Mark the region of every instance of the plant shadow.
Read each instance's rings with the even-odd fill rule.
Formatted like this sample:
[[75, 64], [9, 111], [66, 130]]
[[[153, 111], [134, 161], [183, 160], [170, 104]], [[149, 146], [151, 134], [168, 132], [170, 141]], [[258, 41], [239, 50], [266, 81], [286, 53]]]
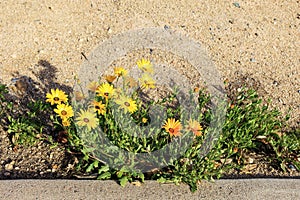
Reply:
[[[39, 178], [56, 178], [63, 177], [68, 178], [70, 173], [66, 174], [65, 176], [54, 173], [39, 174], [39, 172], [30, 171], [26, 172], [20, 172], [23, 170], [7, 170], [7, 166], [12, 163], [16, 167], [22, 169], [26, 168], [30, 169], [30, 165], [35, 165], [37, 161], [26, 157], [25, 155], [32, 157], [37, 153], [42, 153], [48, 155], [55, 153], [57, 149], [65, 149], [65, 144], [58, 142], [59, 131], [55, 130], [53, 121], [50, 117], [53, 113], [52, 109], [44, 109], [40, 106], [45, 106], [46, 94], [52, 89], [58, 88], [66, 92], [70, 96], [73, 88], [67, 85], [58, 83], [55, 78], [58, 71], [56, 67], [46, 60], [39, 60], [32, 72], [35, 77], [29, 77], [18, 73], [14, 74], [10, 84], [7, 85], [8, 92], [3, 92], [4, 100], [0, 100], [0, 110], [4, 111], [0, 113], [1, 120], [0, 123], [0, 133], [2, 137], [0, 139], [0, 144], [1, 164], [3, 169], [0, 173], [0, 179]], [[62, 168], [67, 168], [70, 163], [74, 161], [74, 156], [64, 150], [64, 151], [59, 158], [47, 160], [48, 158], [44, 159], [46, 163], [49, 162], [48, 170], [50, 165], [55, 162]], [[34, 127], [38, 129], [34, 133], [34, 138], [35, 142], [24, 146], [14, 142], [16, 139], [16, 134], [19, 138], [29, 127]], [[12, 128], [12, 123], [11, 119], [16, 123], [20, 124], [13, 130], [16, 131], [12, 133], [8, 130]], [[41, 144], [48, 146], [45, 149], [36, 151], [36, 149], [40, 149]], [[53, 143], [56, 143], [56, 147], [52, 148]], [[41, 129], [37, 128], [39, 127], [44, 127]]]

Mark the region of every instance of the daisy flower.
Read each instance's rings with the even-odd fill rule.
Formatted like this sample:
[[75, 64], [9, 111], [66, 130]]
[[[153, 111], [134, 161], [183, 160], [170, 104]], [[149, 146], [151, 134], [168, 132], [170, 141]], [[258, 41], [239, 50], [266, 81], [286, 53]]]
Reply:
[[124, 109], [125, 113], [129, 112], [131, 113], [135, 113], [133, 112], [137, 111], [137, 105], [135, 101], [130, 98], [123, 95], [122, 94], [118, 100], [116, 100], [116, 102], [119, 106], [120, 104], [120, 107]]
[[98, 82], [94, 81], [93, 81], [89, 83], [87, 87], [89, 91], [96, 92], [96, 91], [99, 86]]
[[108, 83], [104, 83], [98, 87], [96, 91], [97, 94], [98, 92], [98, 96], [101, 96], [106, 98], [106, 99], [110, 97], [114, 94], [115, 90], [113, 87], [113, 86]]
[[92, 103], [94, 110], [99, 114], [100, 114], [104, 115], [106, 112], [105, 104], [101, 103], [103, 102], [98, 102], [94, 100]]
[[46, 96], [47, 100], [45, 101], [51, 103], [51, 105], [57, 104], [66, 103], [68, 99], [68, 95], [64, 94], [66, 93], [61, 90], [57, 89], [56, 90], [52, 89], [51, 88], [51, 93], [47, 93]]
[[67, 119], [62, 121], [62, 125], [65, 127], [69, 127], [70, 125], [70, 121]]
[[91, 112], [88, 110], [85, 111], [81, 109], [80, 111], [81, 112], [77, 114], [79, 115], [76, 119], [77, 122], [75, 123], [79, 126], [83, 126], [81, 127], [86, 126], [90, 132], [91, 128], [92, 129], [97, 127], [99, 120], [96, 116], [96, 113], [92, 112]]
[[152, 77], [147, 74], [143, 74], [143, 76], [139, 79], [141, 87], [142, 88], [148, 89], [149, 88], [155, 88], [155, 82], [152, 78]]
[[181, 124], [178, 120], [176, 120], [173, 118], [168, 118], [165, 122], [164, 126], [161, 128], [164, 128], [166, 132], [167, 132], [171, 135], [169, 136], [180, 136]]
[[145, 72], [153, 73], [153, 69], [152, 65], [150, 61], [145, 59], [142, 59], [137, 61], [138, 68], [139, 68]]
[[106, 77], [105, 75], [105, 79], [108, 83], [112, 83], [116, 78], [116, 76], [111, 75], [107, 75]]
[[202, 134], [202, 132], [201, 132], [203, 129], [199, 122], [195, 120], [190, 119], [188, 125], [187, 124], [186, 129], [193, 132], [195, 136], [201, 136]]
[[116, 76], [120, 77], [121, 76], [126, 76], [128, 72], [127, 70], [121, 67], [116, 67], [115, 69], [114, 67], [114, 72]]
[[63, 121], [69, 118], [74, 116], [73, 110], [71, 106], [64, 104], [58, 104], [56, 109], [54, 109], [54, 112], [58, 114]]

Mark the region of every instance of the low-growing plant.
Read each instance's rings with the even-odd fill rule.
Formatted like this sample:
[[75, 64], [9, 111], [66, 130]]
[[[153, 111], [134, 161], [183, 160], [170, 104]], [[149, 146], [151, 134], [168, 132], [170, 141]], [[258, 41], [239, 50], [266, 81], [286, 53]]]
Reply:
[[219, 149], [227, 149], [227, 152], [224, 152], [226, 156], [235, 159], [240, 167], [244, 161], [242, 155], [244, 151], [265, 152], [273, 162], [278, 162], [284, 171], [286, 168], [287, 164], [291, 162], [290, 156], [296, 152], [299, 154], [300, 147], [299, 144], [300, 138], [294, 134], [290, 133], [284, 133], [282, 129], [286, 128], [288, 117], [283, 118], [279, 111], [275, 109], [269, 109], [268, 103], [262, 106], [263, 99], [259, 98], [256, 92], [252, 89], [242, 88], [235, 99], [230, 104], [227, 114], [226, 121], [223, 128], [223, 133], [220, 138]]
[[[189, 98], [193, 99], [198, 94], [198, 100], [194, 108], [197, 112], [191, 119], [186, 117], [181, 106], [175, 103], [178, 92], [174, 90], [160, 100], [153, 101], [141, 98], [145, 93], [145, 89], [152, 90], [155, 86], [155, 82], [151, 76], [153, 70], [148, 60], [139, 61], [143, 73], [142, 78], [137, 81], [127, 75], [127, 71], [123, 68], [115, 68], [115, 74], [89, 84], [89, 98], [79, 91], [75, 92], [76, 101], [72, 102], [78, 113], [78, 118], [72, 119], [74, 114], [64, 93], [58, 90], [48, 95], [48, 101], [54, 103], [55, 97], [58, 105], [55, 111], [58, 115], [64, 128], [70, 136], [69, 142], [76, 146], [84, 155], [77, 169], [84, 169], [88, 172], [96, 171], [99, 179], [106, 179], [117, 178], [121, 185], [137, 179], [142, 181], [146, 178], [156, 179], [160, 182], [184, 182], [190, 185], [192, 190], [196, 190], [198, 181], [205, 179], [210, 180], [214, 178], [220, 178], [223, 173], [232, 168], [242, 168], [246, 163], [243, 157], [243, 152], [269, 151], [265, 152], [270, 155], [270, 159], [279, 163], [283, 170], [286, 163], [291, 163], [291, 154], [299, 154], [299, 137], [294, 134], [279, 136], [280, 132], [285, 125], [285, 121], [279, 118], [280, 114], [277, 110], [271, 110], [267, 105], [262, 105], [262, 100], [255, 91], [247, 88], [241, 88], [236, 98], [228, 102], [226, 117], [220, 137], [208, 154], [203, 155], [203, 144], [212, 116], [210, 108], [210, 97], [205, 90], [199, 90], [196, 94], [190, 93]], [[137, 160], [136, 154], [143, 153], [149, 154], [164, 147], [174, 140], [187, 142], [189, 140], [193, 142], [175, 159], [166, 161], [163, 157], [159, 157], [155, 160]], [[166, 112], [150, 118], [149, 108], [155, 106]], [[150, 129], [146, 127], [150, 120], [165, 121], [165, 122]], [[155, 168], [153, 164], [159, 160], [166, 165], [161, 168]], [[125, 157], [119, 149], [134, 153], [132, 157]], [[184, 139], [190, 133], [195, 136]], [[107, 145], [111, 141], [115, 148]], [[60, 109], [61, 102], [66, 104]], [[67, 119], [71, 122], [64, 125]], [[114, 163], [116, 167], [112, 167], [110, 163]], [[62, 116], [62, 111], [67, 117]]]
[[7, 86], [3, 84], [0, 84], [0, 112], [1, 120], [0, 125], [6, 130], [13, 145], [30, 145], [35, 143], [43, 138], [42, 134], [45, 124], [42, 119], [45, 112], [50, 110], [48, 105], [44, 101], [40, 100], [33, 102], [28, 103], [25, 105], [19, 105], [23, 102], [17, 100], [17, 98], [11, 96], [9, 99], [9, 90]]
[[43, 130], [46, 125], [43, 120], [43, 115], [45, 115], [45, 111], [49, 111], [49, 106], [42, 101], [40, 99], [39, 101], [28, 103], [26, 111], [17, 112], [13, 110], [20, 108], [14, 108], [13, 104], [8, 114], [7, 117], [8, 122], [7, 131], [11, 140], [13, 145], [30, 145], [34, 144], [39, 141], [45, 139], [43, 135]]
[[[99, 180], [112, 179], [118, 180], [122, 186], [129, 182], [138, 181], [142, 182], [146, 179], [154, 179], [162, 183], [170, 182], [177, 183], [183, 182], [189, 184], [193, 192], [197, 189], [197, 183], [202, 180], [212, 180], [220, 177], [231, 169], [243, 169], [248, 162], [243, 155], [247, 153], [263, 153], [268, 156], [269, 161], [285, 172], [289, 164], [300, 170], [300, 130], [288, 131], [287, 123], [288, 117], [282, 117], [279, 111], [269, 108], [268, 102], [264, 103], [255, 91], [246, 87], [239, 88], [237, 95], [226, 103], [226, 113], [222, 131], [218, 138], [207, 147], [205, 142], [210, 141], [211, 122], [215, 117], [211, 109], [212, 107], [211, 97], [205, 89], [192, 90], [184, 97], [195, 103], [189, 105], [193, 112], [187, 112], [178, 99], [183, 98], [176, 88], [162, 88], [164, 95], [158, 94], [153, 98], [148, 92], [158, 87], [152, 76], [154, 72], [150, 61], [142, 59], [137, 62], [141, 75], [138, 81], [128, 75], [128, 71], [121, 67], [114, 68], [114, 74], [101, 77], [97, 81], [89, 82], [86, 93], [79, 83], [80, 90], [74, 92], [73, 100], [63, 91], [59, 89], [52, 89], [46, 95], [46, 102], [38, 101], [31, 103], [19, 117], [11, 114], [14, 105], [7, 102], [3, 94], [8, 92], [6, 86], [0, 84], [0, 114], [5, 115], [9, 123], [7, 130], [11, 137], [13, 144], [26, 144], [34, 143], [47, 125], [39, 119], [47, 111], [55, 130], [57, 142], [63, 143], [68, 151], [79, 154], [80, 159], [76, 167], [78, 171], [89, 174], [96, 173]], [[160, 149], [165, 149], [167, 153], [158, 153]], [[173, 154], [178, 156], [168, 156]]]

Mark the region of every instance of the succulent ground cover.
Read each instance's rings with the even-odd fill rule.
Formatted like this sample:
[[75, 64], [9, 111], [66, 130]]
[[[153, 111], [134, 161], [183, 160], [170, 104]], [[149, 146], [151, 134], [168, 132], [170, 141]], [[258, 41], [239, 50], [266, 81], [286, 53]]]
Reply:
[[[14, 95], [9, 92], [9, 86], [1, 84], [0, 89], [1, 140], [0, 144], [1, 162], [0, 179], [17, 178], [74, 178], [113, 179], [117, 181], [123, 186], [129, 182], [138, 184], [148, 179], [153, 179], [163, 183], [170, 182], [178, 183], [183, 182], [189, 184], [192, 190], [196, 190], [198, 182], [204, 179], [212, 180], [218, 178], [270, 176], [299, 176], [300, 164], [300, 127], [289, 126], [289, 116], [283, 114], [269, 106], [269, 101], [261, 98], [253, 85], [249, 85], [247, 81], [236, 82], [224, 80], [227, 95], [225, 120], [222, 126], [222, 132], [216, 140], [211, 142], [208, 154], [202, 155], [205, 142], [208, 136], [210, 122], [215, 117], [211, 110], [211, 97], [205, 88], [190, 88], [190, 99], [196, 99], [193, 115], [187, 115], [177, 102], [179, 95], [176, 88], [172, 88], [159, 99], [150, 98], [147, 94], [158, 86], [152, 76], [154, 72], [150, 60], [142, 59], [136, 63], [141, 73], [140, 78], [136, 80], [130, 76], [125, 68], [115, 67], [114, 72], [88, 84], [88, 93], [57, 87], [49, 88], [43, 91], [30, 89], [25, 91], [25, 95]], [[167, 160], [163, 155], [157, 160], [138, 159], [136, 155], [141, 153], [150, 154], [175, 141], [186, 147], [176, 159]], [[149, 110], [151, 106], [157, 106], [164, 110], [164, 115], [151, 116]], [[119, 148], [132, 153], [130, 159], [120, 154]], [[110, 149], [104, 138], [109, 139], [118, 149]], [[161, 123], [156, 126], [149, 128], [149, 124], [156, 120]], [[164, 167], [159, 168], [152, 164], [164, 162]], [[80, 80], [75, 78], [75, 82], [80, 86]], [[170, 152], [176, 151], [170, 146]], [[112, 163], [117, 164], [113, 168]]]

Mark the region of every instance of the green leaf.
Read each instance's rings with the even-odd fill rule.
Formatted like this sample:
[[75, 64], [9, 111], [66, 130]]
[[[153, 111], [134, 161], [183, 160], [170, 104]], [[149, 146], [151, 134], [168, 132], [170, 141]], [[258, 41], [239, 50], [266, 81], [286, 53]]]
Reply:
[[99, 174], [102, 172], [108, 172], [109, 170], [109, 166], [107, 165], [102, 166], [98, 171], [98, 175]]
[[86, 172], [91, 172], [94, 168], [94, 163], [91, 163], [86, 170]]
[[123, 187], [127, 184], [128, 180], [129, 179], [125, 176], [123, 177], [118, 181], [120, 181], [120, 185]]
[[111, 178], [111, 173], [110, 172], [106, 172], [102, 174], [97, 177], [97, 180], [103, 180]]
[[166, 183], [166, 179], [163, 177], [159, 177], [161, 178], [157, 179], [157, 182], [160, 183]]

